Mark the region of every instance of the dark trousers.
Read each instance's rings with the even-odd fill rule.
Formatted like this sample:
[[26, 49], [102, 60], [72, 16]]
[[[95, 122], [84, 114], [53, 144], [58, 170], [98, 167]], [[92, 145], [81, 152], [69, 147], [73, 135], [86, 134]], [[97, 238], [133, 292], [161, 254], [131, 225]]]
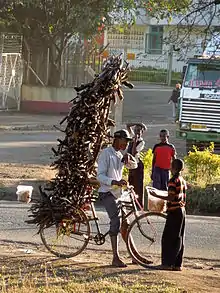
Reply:
[[153, 175], [153, 187], [158, 189], [161, 190], [167, 190], [169, 178], [169, 170], [167, 169], [163, 169], [158, 167], [154, 167], [152, 177]]
[[144, 177], [144, 165], [142, 161], [140, 160], [139, 159], [138, 166], [136, 169], [130, 169], [129, 171], [129, 175], [128, 179], [129, 185], [133, 185], [134, 186], [134, 190], [137, 195], [138, 195], [138, 200], [139, 202], [143, 207], [144, 203], [144, 183], [143, 185]]
[[162, 265], [169, 266], [181, 267], [182, 265], [184, 248], [184, 244], [185, 222], [185, 208], [178, 208], [178, 209], [171, 211], [170, 210], [167, 214], [167, 218], [165, 226], [162, 237]]
[[110, 224], [109, 235], [112, 236], [118, 235], [118, 234], [120, 231], [120, 215], [119, 217], [120, 211], [116, 202], [116, 200], [112, 193], [111, 192], [107, 192], [105, 193], [99, 193], [100, 201], [102, 203], [106, 210], [110, 220]]

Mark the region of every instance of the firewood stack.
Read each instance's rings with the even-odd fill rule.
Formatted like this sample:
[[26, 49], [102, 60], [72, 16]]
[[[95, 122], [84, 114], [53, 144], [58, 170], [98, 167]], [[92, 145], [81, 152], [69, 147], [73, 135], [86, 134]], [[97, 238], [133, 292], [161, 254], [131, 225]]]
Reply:
[[116, 101], [117, 95], [121, 100], [123, 99], [122, 84], [133, 89], [133, 85], [127, 81], [128, 63], [123, 60], [120, 56], [108, 58], [104, 65], [101, 73], [95, 77], [92, 82], [75, 88], [77, 95], [71, 102], [72, 106], [68, 115], [60, 123], [60, 125], [66, 124], [65, 130], [60, 129], [65, 135], [63, 140], [59, 139], [57, 149], [52, 148], [55, 158], [54, 163], [51, 165], [57, 170], [57, 174], [51, 182], [51, 187], [49, 191], [41, 190], [41, 200], [33, 204], [30, 210], [30, 218], [27, 222], [31, 224], [36, 224], [40, 227], [47, 227], [58, 222], [64, 218], [72, 217], [76, 207], [81, 207], [84, 205], [86, 196], [91, 192], [89, 177], [96, 176], [95, 164], [98, 154], [102, 145], [109, 142], [110, 136], [110, 127], [114, 126], [115, 122], [109, 118], [111, 103]]

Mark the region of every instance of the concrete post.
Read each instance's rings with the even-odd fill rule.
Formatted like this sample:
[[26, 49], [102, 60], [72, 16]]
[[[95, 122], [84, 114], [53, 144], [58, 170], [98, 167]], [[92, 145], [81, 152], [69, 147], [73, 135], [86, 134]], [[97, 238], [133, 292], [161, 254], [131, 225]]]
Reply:
[[119, 98], [117, 98], [117, 102], [115, 106], [115, 123], [116, 123], [115, 127], [115, 131], [120, 130], [122, 126], [122, 122], [123, 108], [123, 101], [119, 100]]
[[172, 71], [173, 55], [173, 45], [170, 45], [170, 47], [168, 53], [168, 63], [167, 78], [167, 82], [168, 86], [171, 86], [172, 78]]
[[112, 120], [113, 118], [115, 122], [115, 126], [113, 127], [111, 127], [111, 134], [112, 136], [114, 132], [121, 129], [122, 125], [122, 121], [123, 107], [123, 101], [120, 101], [118, 97], [117, 100], [117, 101], [116, 105], [112, 104], [111, 108], [111, 112], [110, 117]]

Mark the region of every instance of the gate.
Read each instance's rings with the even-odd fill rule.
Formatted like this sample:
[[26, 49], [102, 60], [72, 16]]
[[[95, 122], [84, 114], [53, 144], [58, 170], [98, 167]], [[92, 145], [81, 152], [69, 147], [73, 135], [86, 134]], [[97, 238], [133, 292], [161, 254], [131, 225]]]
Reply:
[[15, 34], [8, 34], [2, 33], [0, 36], [0, 96], [0, 110], [4, 111], [13, 110], [20, 110], [20, 102], [22, 79], [22, 59], [21, 55], [22, 49], [22, 36]]

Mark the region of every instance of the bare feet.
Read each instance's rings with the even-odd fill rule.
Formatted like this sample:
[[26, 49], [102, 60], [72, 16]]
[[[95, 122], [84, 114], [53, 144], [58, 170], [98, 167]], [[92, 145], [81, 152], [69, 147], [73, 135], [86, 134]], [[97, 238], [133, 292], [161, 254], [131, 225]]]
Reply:
[[182, 271], [184, 269], [181, 267], [173, 267], [173, 271]]
[[128, 266], [123, 262], [123, 261], [118, 258], [113, 258], [112, 262], [112, 266], [115, 267], [123, 268]]
[[172, 271], [173, 269], [173, 267], [172, 266], [162, 265], [157, 265], [159, 266], [151, 267], [158, 270], [163, 270]]

